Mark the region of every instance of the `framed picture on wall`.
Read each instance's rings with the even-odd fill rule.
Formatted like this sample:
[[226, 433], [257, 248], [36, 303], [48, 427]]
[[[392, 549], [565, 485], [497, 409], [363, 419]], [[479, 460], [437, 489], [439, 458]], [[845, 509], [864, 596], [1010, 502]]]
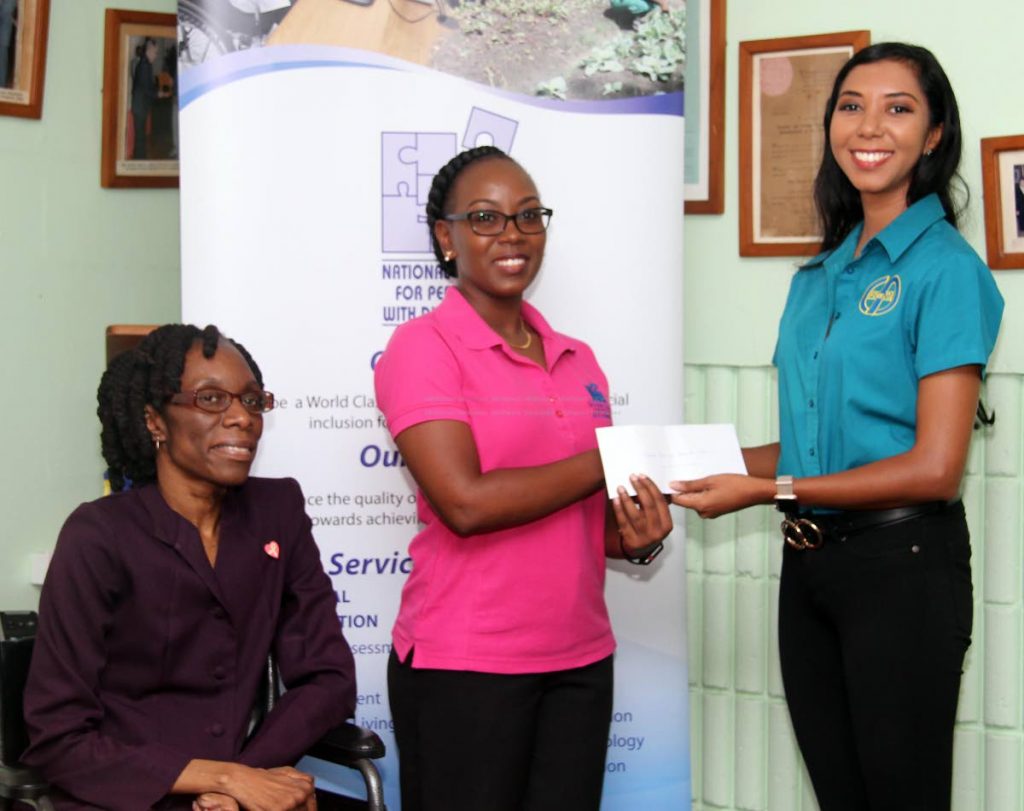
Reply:
[[179, 182], [178, 150], [177, 31], [175, 15], [115, 9], [107, 9], [105, 26], [101, 182], [102, 187], [177, 187]]
[[870, 44], [870, 32], [862, 30], [819, 35], [741, 42], [739, 67], [740, 171], [740, 256], [815, 255], [822, 239], [813, 200], [813, 181], [824, 150], [823, 113], [838, 69], [857, 51]]
[[684, 93], [685, 115], [685, 155], [686, 159], [685, 214], [716, 214], [724, 212], [724, 125], [726, 0], [687, 0], [687, 58]]
[[981, 146], [987, 261], [991, 269], [1024, 269], [1024, 135], [981, 139]]
[[0, 114], [37, 119], [41, 119], [46, 60], [46, 53], [50, 0], [0, 0]]

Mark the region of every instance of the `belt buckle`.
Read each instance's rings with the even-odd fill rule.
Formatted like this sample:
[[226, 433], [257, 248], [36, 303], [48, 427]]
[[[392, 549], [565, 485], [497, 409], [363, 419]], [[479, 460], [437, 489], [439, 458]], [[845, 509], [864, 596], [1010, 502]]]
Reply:
[[786, 544], [799, 551], [820, 549], [824, 542], [824, 534], [820, 527], [808, 518], [797, 518], [793, 519], [787, 517], [781, 524], [782, 533]]

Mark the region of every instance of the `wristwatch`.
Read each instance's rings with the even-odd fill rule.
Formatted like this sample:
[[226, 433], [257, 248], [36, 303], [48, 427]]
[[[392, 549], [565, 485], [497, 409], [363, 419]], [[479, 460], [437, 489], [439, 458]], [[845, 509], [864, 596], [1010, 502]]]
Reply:
[[783, 475], [776, 478], [776, 492], [774, 498], [775, 505], [778, 510], [788, 516], [792, 516], [797, 514], [799, 510], [798, 500], [794, 490], [794, 478], [790, 475]]
[[663, 541], [658, 541], [634, 551], [632, 553], [626, 550], [621, 532], [619, 538], [620, 549], [624, 559], [633, 564], [638, 565], [650, 565], [653, 561], [664, 549]]

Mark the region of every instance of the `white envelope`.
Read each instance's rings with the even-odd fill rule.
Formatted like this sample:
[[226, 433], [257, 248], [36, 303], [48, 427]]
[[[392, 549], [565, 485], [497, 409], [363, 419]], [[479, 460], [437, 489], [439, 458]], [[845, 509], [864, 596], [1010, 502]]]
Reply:
[[699, 425], [635, 425], [603, 427], [596, 430], [609, 498], [615, 497], [618, 485], [622, 485], [632, 496], [636, 493], [629, 481], [630, 474], [645, 474], [665, 493], [670, 493], [668, 482], [672, 480], [689, 480], [720, 473], [747, 474], [735, 427], [731, 424], [703, 424]]

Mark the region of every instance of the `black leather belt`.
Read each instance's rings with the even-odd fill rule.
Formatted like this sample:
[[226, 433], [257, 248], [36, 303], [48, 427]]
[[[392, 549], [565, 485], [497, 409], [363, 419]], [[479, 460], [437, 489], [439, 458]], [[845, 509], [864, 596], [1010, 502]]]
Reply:
[[833, 513], [808, 513], [786, 518], [782, 523], [782, 533], [787, 544], [798, 550], [811, 550], [820, 548], [827, 539], [843, 541], [848, 537], [869, 529], [878, 529], [940, 512], [951, 506], [948, 502], [938, 501], [880, 510], [848, 511]]

